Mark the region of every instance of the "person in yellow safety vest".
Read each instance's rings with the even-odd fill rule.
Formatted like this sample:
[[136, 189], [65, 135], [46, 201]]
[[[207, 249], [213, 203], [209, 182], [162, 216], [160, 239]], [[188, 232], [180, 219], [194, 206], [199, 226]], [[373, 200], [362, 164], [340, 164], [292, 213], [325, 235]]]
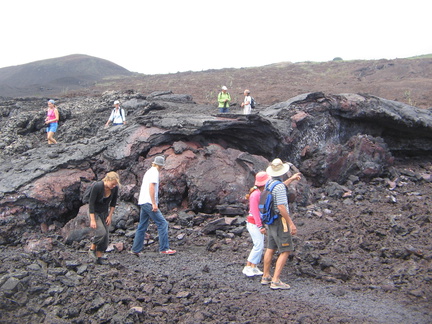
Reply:
[[219, 106], [218, 104], [219, 112], [221, 113], [225, 113], [229, 112], [229, 109], [231, 98], [230, 94], [227, 92], [227, 88], [228, 87], [224, 86], [220, 89], [222, 90], [218, 95], [218, 100]]

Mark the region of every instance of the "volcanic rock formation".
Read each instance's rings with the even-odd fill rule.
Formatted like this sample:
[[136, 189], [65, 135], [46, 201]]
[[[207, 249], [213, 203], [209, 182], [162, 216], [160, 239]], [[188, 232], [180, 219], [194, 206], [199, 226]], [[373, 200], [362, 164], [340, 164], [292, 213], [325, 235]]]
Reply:
[[[432, 146], [432, 116], [430, 111], [364, 94], [329, 95], [322, 93], [308, 93], [269, 107], [259, 109], [252, 115], [218, 114], [214, 107], [194, 104], [192, 96], [174, 94], [168, 91], [146, 95], [129, 91], [104, 93], [101, 97], [78, 97], [57, 99], [62, 120], [56, 135], [59, 145], [46, 145], [44, 122], [46, 99], [5, 99], [0, 102], [1, 151], [0, 160], [0, 260], [3, 264], [0, 275], [0, 320], [9, 321], [17, 313], [30, 322], [56, 323], [73, 319], [77, 322], [125, 322], [162, 321], [209, 322], [246, 321], [251, 315], [264, 322], [286, 319], [299, 321], [306, 316], [313, 322], [321, 320], [336, 322], [334, 313], [321, 310], [336, 306], [327, 296], [317, 292], [320, 301], [327, 305], [311, 308], [313, 292], [306, 281], [311, 277], [327, 283], [349, 283], [359, 290], [380, 289], [385, 293], [402, 291], [404, 301], [408, 295], [416, 301], [428, 301], [430, 290], [426, 285], [431, 259], [430, 253], [421, 249], [430, 243], [430, 210], [425, 200], [429, 194], [432, 166], [427, 162]], [[244, 225], [247, 203], [244, 196], [253, 182], [255, 173], [265, 168], [275, 156], [291, 162], [304, 176], [290, 187], [291, 206], [300, 235], [295, 238], [296, 251], [287, 269], [298, 277], [297, 286], [305, 285], [306, 298], [295, 292], [300, 301], [291, 314], [267, 304], [271, 312], [258, 312], [263, 296], [255, 285], [247, 282], [241, 287], [253, 292], [248, 309], [235, 304], [239, 295], [236, 280], [224, 267], [240, 269], [250, 244]], [[136, 203], [143, 175], [157, 154], [166, 156], [166, 165], [161, 174], [160, 207], [170, 223], [170, 238], [177, 247], [186, 246], [197, 253], [166, 263], [173, 272], [161, 271], [157, 260], [149, 251], [150, 262], [143, 271], [140, 261], [130, 261], [124, 251], [130, 247], [139, 213]], [[88, 227], [87, 206], [80, 201], [85, 188], [111, 170], [117, 171], [121, 178], [120, 200], [113, 219], [111, 251], [118, 255], [109, 262], [109, 273], [84, 262], [74, 251], [85, 249], [91, 234]], [[120, 100], [127, 112], [126, 125], [103, 128], [115, 100]], [[397, 321], [426, 323], [425, 314], [386, 308], [377, 322], [391, 313]], [[372, 322], [380, 305], [370, 312], [337, 309], [361, 322]], [[414, 168], [404, 166], [404, 156], [421, 161]], [[146, 242], [150, 244], [157, 239], [150, 228]], [[339, 287], [333, 293], [345, 296], [352, 294]], [[187, 277], [193, 274], [201, 283], [196, 285]], [[219, 256], [209, 266], [209, 253]], [[23, 249], [19, 257], [14, 252]], [[279, 304], [284, 296], [277, 296]]]

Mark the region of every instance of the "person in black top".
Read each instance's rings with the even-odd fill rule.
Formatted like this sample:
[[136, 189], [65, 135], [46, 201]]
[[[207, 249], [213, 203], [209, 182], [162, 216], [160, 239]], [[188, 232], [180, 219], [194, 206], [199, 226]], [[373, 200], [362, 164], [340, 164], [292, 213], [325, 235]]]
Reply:
[[97, 264], [102, 264], [102, 256], [108, 246], [109, 236], [109, 226], [110, 226], [117, 201], [118, 193], [118, 186], [121, 186], [119, 176], [116, 172], [109, 172], [102, 180], [93, 184], [89, 200], [89, 207], [90, 227], [95, 230], [93, 242], [91, 245], [89, 253], [91, 257], [95, 259]]

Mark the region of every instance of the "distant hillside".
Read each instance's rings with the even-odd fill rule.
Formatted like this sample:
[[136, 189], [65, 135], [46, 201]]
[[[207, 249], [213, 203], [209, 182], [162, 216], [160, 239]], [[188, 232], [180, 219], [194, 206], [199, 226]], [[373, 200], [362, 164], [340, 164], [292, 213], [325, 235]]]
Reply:
[[[300, 94], [318, 91], [331, 94], [354, 93], [365, 93], [383, 98], [402, 102], [422, 108], [432, 108], [432, 54], [409, 58], [372, 60], [361, 60], [345, 61], [341, 59], [325, 62], [302, 62], [298, 63], [282, 62], [264, 66], [235, 69], [226, 69], [153, 75], [133, 73], [109, 61], [85, 55], [75, 55], [35, 62], [23, 65], [0, 69], [0, 96], [19, 97], [77, 96], [97, 95], [107, 90], [125, 91], [132, 90], [145, 94], [149, 94], [155, 91], [168, 90], [178, 94], [190, 94], [197, 103], [211, 105], [215, 108], [218, 93], [222, 85], [226, 85], [233, 99], [231, 103], [239, 105], [243, 99], [243, 89], [249, 89], [259, 105], [268, 105], [287, 100]], [[234, 106], [231, 111], [237, 112]]]
[[[268, 105], [287, 100], [300, 94], [319, 91], [331, 94], [354, 93], [366, 93], [383, 98], [402, 102], [422, 108], [432, 108], [432, 55], [423, 55], [418, 57], [389, 60], [385, 59], [377, 60], [367, 60], [316, 62], [304, 62], [298, 63], [284, 62], [258, 67], [231, 69], [210, 70], [198, 72], [187, 72], [159, 75], [148, 75], [136, 74], [130, 77], [108, 82], [99, 82], [93, 87], [92, 92], [102, 92], [108, 90], [127, 90], [132, 89], [145, 94], [161, 90], [170, 90], [176, 93], [190, 94], [197, 103], [216, 105], [217, 95], [222, 85], [226, 85], [233, 99], [232, 103], [240, 104], [244, 97], [243, 93], [244, 89], [249, 89], [258, 103], [264, 105]], [[233, 107], [232, 112], [241, 110]]]
[[11, 97], [43, 96], [56, 95], [74, 90], [79, 90], [91, 86], [105, 78], [132, 75], [133, 73], [118, 65], [106, 60], [86, 55], [77, 54], [63, 57], [44, 60], [0, 69], [0, 96]]

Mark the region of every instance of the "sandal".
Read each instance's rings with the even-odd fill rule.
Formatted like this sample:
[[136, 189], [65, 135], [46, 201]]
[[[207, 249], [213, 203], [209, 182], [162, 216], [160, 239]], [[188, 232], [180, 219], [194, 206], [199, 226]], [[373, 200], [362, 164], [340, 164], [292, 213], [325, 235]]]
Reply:
[[272, 280], [270, 287], [272, 289], [281, 289], [286, 290], [284, 289], [289, 289], [291, 288], [289, 284], [283, 283], [282, 281], [274, 282]]
[[262, 285], [266, 285], [271, 283], [272, 282], [272, 278], [270, 277], [262, 277], [261, 282]]

